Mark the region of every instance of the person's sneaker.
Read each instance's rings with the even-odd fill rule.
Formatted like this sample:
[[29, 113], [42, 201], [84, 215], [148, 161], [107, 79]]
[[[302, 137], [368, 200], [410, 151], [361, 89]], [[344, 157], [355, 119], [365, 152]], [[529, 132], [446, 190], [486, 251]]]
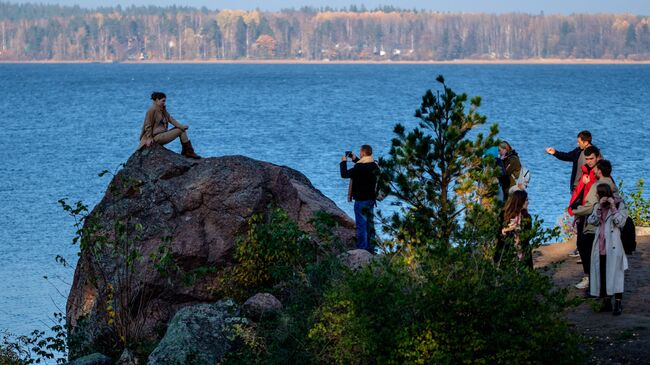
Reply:
[[568, 256], [571, 257], [580, 257], [579, 251], [577, 249], [575, 250], [571, 252], [570, 252]]
[[586, 289], [589, 285], [589, 278], [587, 277], [583, 277], [581, 281], [577, 284], [576, 283], [575, 288], [580, 289]]

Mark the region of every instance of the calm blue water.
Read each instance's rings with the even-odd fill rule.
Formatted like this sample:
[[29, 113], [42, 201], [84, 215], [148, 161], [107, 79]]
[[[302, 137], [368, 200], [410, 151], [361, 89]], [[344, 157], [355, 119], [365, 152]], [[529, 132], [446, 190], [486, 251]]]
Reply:
[[[531, 210], [553, 226], [568, 200], [568, 182], [571, 166], [545, 154], [546, 145], [565, 150], [574, 148], [577, 131], [588, 128], [595, 136], [595, 142], [614, 163], [614, 176], [630, 183], [641, 177], [648, 178], [650, 126], [646, 111], [650, 97], [650, 65], [107, 65], [0, 65], [0, 203], [0, 329], [22, 334], [49, 324], [48, 314], [65, 309], [65, 298], [74, 272], [55, 263], [54, 256], [60, 253], [75, 262], [77, 248], [69, 245], [73, 234], [72, 222], [55, 203], [64, 196], [94, 206], [101, 198], [109, 180], [97, 177], [97, 173], [123, 164], [136, 147], [144, 114], [150, 103], [148, 96], [155, 89], [168, 93], [168, 109], [179, 121], [190, 124], [189, 134], [198, 153], [204, 156], [239, 154], [296, 168], [351, 215], [353, 207], [345, 201], [347, 185], [338, 175], [338, 163], [343, 152], [369, 142], [380, 156], [388, 151], [394, 123], [414, 124], [413, 114], [427, 89], [436, 86], [435, 77], [442, 72], [452, 89], [483, 97], [482, 113], [500, 125], [501, 137], [511, 142], [532, 172]], [[181, 149], [176, 141], [169, 147], [177, 151]]]

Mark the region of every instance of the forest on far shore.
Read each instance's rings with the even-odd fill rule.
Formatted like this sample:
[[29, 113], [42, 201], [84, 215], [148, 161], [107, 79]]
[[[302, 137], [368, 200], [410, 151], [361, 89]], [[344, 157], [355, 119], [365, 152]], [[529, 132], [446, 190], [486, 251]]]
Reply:
[[57, 5], [0, 3], [0, 61], [50, 60], [55, 61], [109, 61], [142, 60], [195, 61], [248, 59], [410, 61], [469, 59], [481, 60], [586, 59], [650, 60], [650, 17], [627, 14], [586, 14], [556, 15], [515, 13], [499, 14], [473, 13], [446, 13], [385, 7], [369, 10], [362, 6], [351, 6], [343, 9], [315, 8], [288, 9], [275, 12], [231, 10], [210, 10], [206, 8], [176, 7], [110, 7], [90, 9]]

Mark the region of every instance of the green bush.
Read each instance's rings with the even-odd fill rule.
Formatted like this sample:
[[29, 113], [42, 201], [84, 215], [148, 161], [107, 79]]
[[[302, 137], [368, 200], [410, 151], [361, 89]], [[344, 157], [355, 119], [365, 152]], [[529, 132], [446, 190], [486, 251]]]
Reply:
[[[337, 225], [330, 215], [318, 211], [310, 223], [316, 231], [311, 234], [301, 231], [282, 209], [274, 209], [269, 217], [265, 219], [258, 215], [253, 217], [248, 234], [237, 241], [236, 251], [237, 266], [224, 277], [231, 294], [245, 300], [252, 292], [269, 291], [278, 297], [283, 303], [283, 310], [275, 316], [265, 318], [259, 323], [246, 327], [240, 326], [237, 330], [237, 335], [242, 345], [238, 350], [228, 355], [220, 364], [313, 364], [315, 359], [308, 342], [308, 334], [314, 323], [316, 309], [323, 303], [325, 291], [331, 288], [332, 284], [347, 271], [335, 254], [342, 249], [342, 244], [334, 233]], [[262, 268], [265, 280], [247, 280], [255, 275], [258, 265]], [[269, 251], [272, 247], [275, 251], [272, 256]]]
[[245, 235], [237, 239], [233, 254], [236, 264], [224, 273], [220, 289], [224, 295], [243, 300], [256, 291], [269, 290], [276, 284], [292, 279], [295, 275], [299, 275], [306, 263], [312, 261], [315, 254], [309, 235], [302, 231], [295, 222], [290, 219], [286, 211], [279, 208], [273, 208], [268, 215], [254, 214], [249, 221], [249, 228]]
[[639, 179], [636, 184], [635, 190], [628, 193], [624, 192], [623, 181], [619, 182], [621, 194], [624, 199], [627, 206], [629, 215], [634, 221], [636, 226], [643, 227], [650, 227], [650, 199], [644, 197], [644, 179]]
[[516, 364], [531, 363], [578, 364], [584, 360], [583, 354], [577, 351], [577, 337], [573, 336], [560, 316], [564, 303], [565, 293], [553, 291], [550, 280], [534, 271], [519, 266], [513, 269], [503, 270], [496, 268], [491, 261], [468, 255], [460, 252], [444, 259], [430, 257], [412, 262], [399, 257], [386, 257], [361, 271], [347, 276], [325, 295], [325, 304], [318, 309], [316, 323], [308, 335], [319, 364]]

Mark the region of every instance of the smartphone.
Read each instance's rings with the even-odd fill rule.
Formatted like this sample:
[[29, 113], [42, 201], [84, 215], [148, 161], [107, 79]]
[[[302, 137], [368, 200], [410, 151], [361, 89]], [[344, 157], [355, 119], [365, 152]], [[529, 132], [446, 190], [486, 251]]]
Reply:
[[345, 155], [346, 157], [350, 157], [351, 159], [352, 155], [352, 151], [345, 151]]

